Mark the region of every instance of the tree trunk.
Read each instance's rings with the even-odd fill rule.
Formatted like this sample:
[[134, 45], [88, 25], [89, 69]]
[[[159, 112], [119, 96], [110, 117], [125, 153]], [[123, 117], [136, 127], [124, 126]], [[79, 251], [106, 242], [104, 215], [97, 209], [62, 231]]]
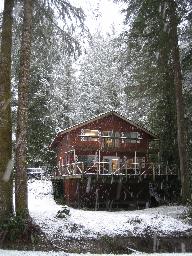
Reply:
[[180, 165], [181, 184], [182, 188], [182, 194], [181, 192], [183, 202], [186, 203], [188, 199], [191, 199], [190, 184], [190, 178], [188, 166], [187, 151], [187, 137], [184, 116], [184, 107], [182, 87], [182, 76], [181, 71], [180, 56], [178, 42], [177, 25], [178, 27], [178, 18], [176, 12], [176, 2], [173, 0], [169, 0], [170, 20], [170, 32], [172, 43], [172, 57], [174, 77], [175, 90], [176, 100], [177, 122], [177, 127], [178, 145]]
[[18, 101], [17, 124], [16, 147], [16, 169], [15, 192], [15, 201], [16, 211], [17, 215], [21, 215], [24, 217], [28, 217], [28, 204], [27, 181], [27, 175], [26, 171], [27, 165], [27, 126], [28, 104], [28, 85], [30, 66], [31, 45], [32, 23], [32, 16], [33, 8], [32, 4], [33, 0], [24, 0], [24, 13], [22, 35], [20, 63], [19, 85], [18, 90]]
[[12, 15], [14, 0], [5, 0], [4, 5], [3, 19], [2, 28], [1, 49], [0, 58], [0, 221], [1, 221], [12, 213], [12, 181], [11, 177], [12, 167], [12, 131], [11, 108], [11, 59], [12, 37], [12, 24], [13, 22]]

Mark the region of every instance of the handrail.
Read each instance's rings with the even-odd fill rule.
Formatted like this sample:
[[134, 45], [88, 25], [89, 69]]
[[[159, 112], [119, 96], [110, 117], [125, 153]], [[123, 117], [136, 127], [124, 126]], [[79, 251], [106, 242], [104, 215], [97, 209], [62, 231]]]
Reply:
[[[102, 162], [96, 162], [91, 166], [89, 168], [85, 169], [84, 162], [75, 162], [61, 166], [61, 168], [56, 170], [54, 174], [54, 176], [72, 175], [82, 174], [81, 175], [85, 174], [94, 173], [98, 175], [107, 174], [117, 174], [121, 175], [122, 174], [127, 176], [128, 175], [151, 175], [155, 176], [166, 175], [177, 175], [178, 173], [176, 166], [169, 166], [167, 165], [165, 166], [158, 163], [146, 163], [143, 167], [139, 164], [138, 164], [135, 169], [135, 166], [131, 167], [126, 163], [121, 164], [118, 168], [114, 170], [110, 170], [109, 165], [109, 163], [104, 161], [100, 161]], [[108, 164], [108, 167], [106, 167], [106, 164]]]

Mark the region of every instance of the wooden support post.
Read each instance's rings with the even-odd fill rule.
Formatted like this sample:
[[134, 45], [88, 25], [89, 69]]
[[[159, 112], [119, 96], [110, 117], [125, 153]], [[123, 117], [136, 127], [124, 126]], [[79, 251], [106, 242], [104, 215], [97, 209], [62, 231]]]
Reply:
[[76, 159], [75, 148], [73, 151], [74, 164], [73, 167], [73, 175], [76, 174]]
[[80, 180], [78, 180], [77, 187], [78, 198], [77, 196], [78, 203], [77, 206], [78, 204], [78, 208], [80, 208], [81, 203], [80, 205]]
[[60, 156], [58, 164], [59, 175], [61, 175], [61, 161], [60, 163], [61, 158]]
[[116, 195], [116, 200], [119, 200], [120, 198], [121, 193], [122, 189], [122, 179], [120, 176], [118, 181]]
[[127, 159], [125, 164], [126, 176], [126, 182], [127, 180]]
[[99, 201], [98, 203], [99, 199], [99, 189], [96, 189], [96, 193], [95, 204], [95, 212], [98, 208], [98, 207]]
[[61, 175], [65, 174], [64, 173], [64, 162], [62, 157], [61, 159]]
[[154, 164], [152, 164], [152, 168], [153, 176], [153, 181], [155, 181], [155, 168]]
[[101, 168], [100, 167], [100, 159], [101, 161], [100, 157], [101, 158], [100, 154], [100, 150], [99, 148], [98, 155], [98, 160], [99, 164], [98, 168], [99, 174], [100, 175]]
[[168, 164], [167, 162], [166, 169], [166, 181], [168, 181]]
[[74, 148], [73, 151], [74, 163], [76, 161], [76, 157], [75, 150]]
[[135, 167], [135, 176], [136, 174], [136, 168], [137, 170], [136, 161], [136, 150], [135, 153], [134, 163]]

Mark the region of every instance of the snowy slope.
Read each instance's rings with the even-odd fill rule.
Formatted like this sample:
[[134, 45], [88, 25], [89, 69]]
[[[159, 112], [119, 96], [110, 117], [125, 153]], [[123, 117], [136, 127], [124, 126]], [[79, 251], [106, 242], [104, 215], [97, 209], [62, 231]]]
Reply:
[[50, 181], [42, 180], [29, 181], [29, 209], [31, 215], [42, 228], [49, 238], [53, 240], [59, 238], [65, 239], [70, 238], [75, 238], [79, 239], [84, 238], [94, 238], [106, 235], [111, 236], [122, 235], [141, 236], [147, 234], [153, 234], [155, 233], [162, 236], [171, 235], [176, 235], [192, 231], [192, 226], [186, 223], [182, 217], [186, 212], [188, 208], [181, 206], [171, 206], [152, 208], [142, 210], [130, 211], [109, 212], [105, 211], [88, 211], [70, 208], [70, 215], [65, 218], [57, 218], [56, 215], [59, 210], [62, 210], [62, 206], [55, 203], [52, 194], [52, 186]]

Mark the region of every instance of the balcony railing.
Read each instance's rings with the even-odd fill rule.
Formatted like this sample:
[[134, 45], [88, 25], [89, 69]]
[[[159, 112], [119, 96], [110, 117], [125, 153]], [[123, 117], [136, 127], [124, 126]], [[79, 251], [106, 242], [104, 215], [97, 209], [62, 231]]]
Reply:
[[123, 175], [127, 176], [132, 175], [142, 175], [140, 176], [149, 175], [157, 176], [162, 175], [178, 175], [178, 171], [176, 167], [177, 166], [166, 166], [154, 163], [145, 163], [144, 166], [141, 165], [137, 163], [127, 164], [122, 164], [120, 165], [116, 168], [112, 169], [112, 168], [109, 163], [110, 162], [95, 162], [93, 165], [85, 167], [84, 162], [76, 162], [69, 164], [61, 166], [59, 167], [61, 168], [56, 168], [53, 174], [54, 177], [69, 176], [92, 174], [103, 175]]

